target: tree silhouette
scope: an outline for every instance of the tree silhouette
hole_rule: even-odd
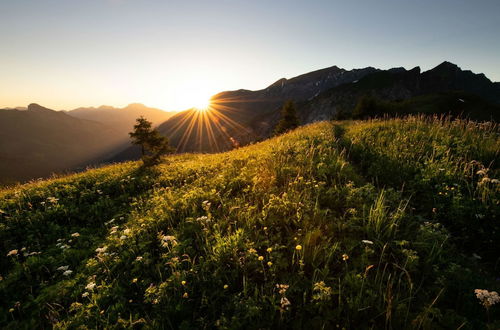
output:
[[[284,133],[295,128],[299,126],[299,119],[298,119],[295,105],[293,101],[289,100],[283,106],[281,112],[281,118],[276,127],[274,132],[276,135]]]
[[[154,165],[158,163],[161,156],[173,151],[173,148],[169,144],[168,138],[161,135],[156,129],[152,129],[152,123],[142,116],[136,119],[133,132],[129,133],[133,144],[140,145],[141,147],[141,158],[145,166]]]

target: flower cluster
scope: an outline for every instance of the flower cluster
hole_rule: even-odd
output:
[[[495,291],[491,291],[479,289],[475,289],[474,291],[481,304],[487,309],[488,309],[495,304],[500,302],[500,298],[499,294]]]

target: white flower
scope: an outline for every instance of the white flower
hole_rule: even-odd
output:
[[[367,240],[362,240],[363,243],[372,245],[373,243],[373,241]]]
[[[136,261],[142,261],[143,257],[142,256],[138,256],[137,258],[136,256]]]
[[[483,258],[475,253],[472,254],[472,255],[474,258],[479,260]]]
[[[488,290],[477,289],[473,290],[475,291],[476,296],[480,301],[483,306],[487,309],[492,306],[500,302],[500,297],[496,291],[489,292]]]
[[[103,253],[106,252],[107,248],[107,246],[103,246],[105,247],[100,247],[95,250],[95,252],[99,253]]]
[[[169,235],[165,235],[160,238],[164,241],[175,241],[176,239],[176,237],[174,236]]]
[[[96,284],[95,282],[91,282],[87,284],[85,288],[87,288],[85,289],[91,291],[95,288]]]
[[[89,296],[89,292],[84,292],[82,295],[83,299],[84,298]]]
[[[119,238],[122,240],[128,239],[127,238],[127,236],[123,235]]]
[[[63,272],[64,277],[65,276],[68,276],[72,274],[73,271],[71,270],[67,270]]]
[[[65,266],[61,266],[56,269],[59,271],[65,271],[69,269],[69,266],[67,265]]]
[[[81,235],[77,232],[74,233],[70,235],[73,237],[78,237]]]
[[[286,297],[282,297],[280,301],[281,304],[281,308],[286,309],[291,305],[291,303]]]

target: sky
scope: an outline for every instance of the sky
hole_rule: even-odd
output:
[[[300,74],[335,65],[347,69],[371,66],[383,69],[402,66],[408,69],[419,66],[425,71],[446,60],[477,73],[481,72],[494,81],[500,81],[500,0],[486,0],[354,0],[350,1],[238,0],[23,0],[0,0],[0,107],[24,106],[33,102],[57,110],[103,105],[124,106],[135,101],[166,110],[182,110],[203,104],[212,95],[221,91],[244,88],[254,90],[264,88],[282,77],[290,78]]]

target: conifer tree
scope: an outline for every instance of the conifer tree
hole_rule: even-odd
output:
[[[297,116],[297,113],[295,105],[293,101],[289,100],[283,106],[281,112],[281,118],[276,127],[274,132],[276,135],[284,133],[295,128],[299,126],[299,120]]]
[[[142,116],[137,119],[133,131],[129,133],[133,144],[140,145],[141,147],[141,158],[146,166],[157,164],[161,156],[165,154],[173,151],[169,144],[168,138],[161,135],[156,129],[152,129],[152,123]]]

